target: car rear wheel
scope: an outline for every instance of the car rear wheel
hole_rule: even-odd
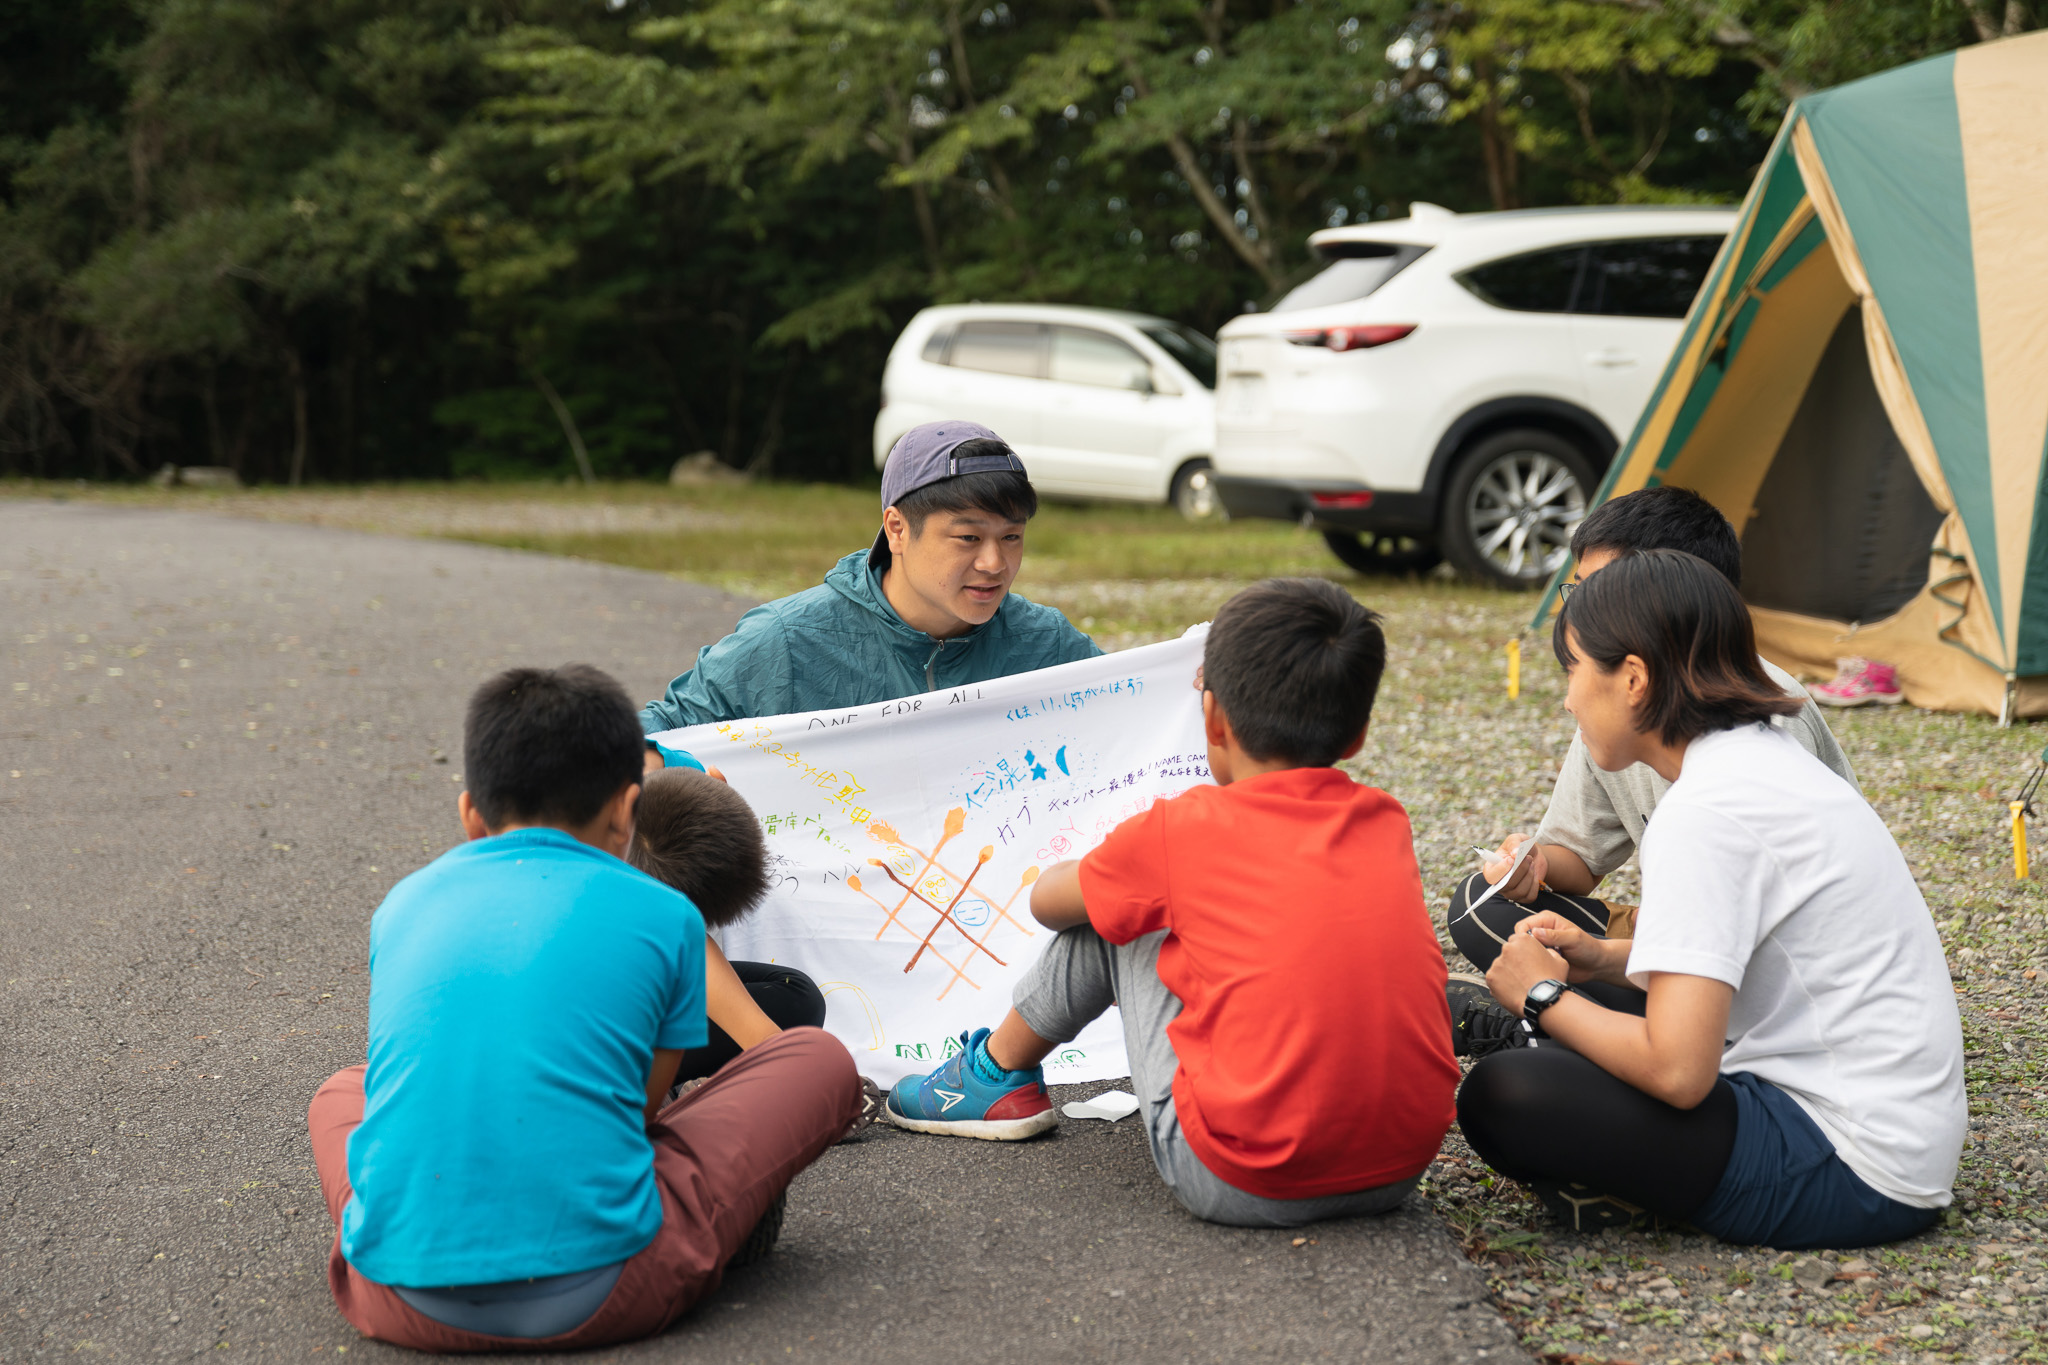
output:
[[[1550,431],[1517,428],[1482,438],[1464,453],[1454,472],[1444,502],[1439,540],[1448,558],[1468,577],[1507,588],[1540,588],[1568,558],[1570,537],[1585,514],[1597,481],[1591,460],[1578,445]]]
[[[1322,533],[1327,545],[1341,562],[1358,573],[1368,576],[1401,575],[1426,572],[1442,561],[1442,555],[1434,544],[1409,537],[1338,530],[1327,530]]]
[[[1218,521],[1228,519],[1213,482],[1211,461],[1204,457],[1198,457],[1183,464],[1173,477],[1168,503],[1188,521]]]

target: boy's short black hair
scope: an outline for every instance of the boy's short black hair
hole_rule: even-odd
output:
[[[513,668],[480,685],[470,699],[465,722],[464,773],[470,800],[488,828],[497,829],[514,822],[576,827],[590,822],[621,789],[638,781],[643,766],[644,740],[635,709],[621,686],[607,674],[587,664],[568,664],[556,669]]]
[[[1038,511],[1038,495],[1026,476],[1013,470],[995,470],[958,475],[915,489],[894,504],[907,521],[912,535],[920,535],[927,518],[935,513],[981,511],[1011,522],[1026,522]],[[959,460],[977,456],[1000,456],[1010,452],[1003,442],[981,439],[962,443],[953,453]]]
[[[1570,548],[1575,557],[1602,550],[1624,553],[1652,550],[1679,550],[1703,560],[1739,589],[1742,577],[1740,540],[1727,518],[1705,498],[1691,490],[1670,485],[1642,489],[1611,500],[1587,515],[1574,531]]]
[[[1385,643],[1379,616],[1326,579],[1271,579],[1237,593],[1217,612],[1205,640],[1203,684],[1216,698],[1248,756],[1262,761],[1283,760],[1302,768],[1333,765],[1368,721],[1385,664]]]
[[[1752,617],[1732,584],[1713,566],[1693,555],[1670,549],[1628,553],[1590,577],[1565,599],[1553,629],[1553,653],[1568,670],[1585,658],[1610,673],[1631,655],[1644,660],[1649,680],[1638,728],[1674,746],[1704,734],[1797,713],[1805,703],[1781,690],[1767,675],[1757,654]]]
[[[766,845],[758,821],[745,800],[724,781],[689,768],[669,768],[648,775],[636,807],[634,836],[626,861],[690,898],[709,927],[722,927],[740,920],[758,904],[768,889]]]

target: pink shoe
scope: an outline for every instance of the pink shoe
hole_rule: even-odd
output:
[[[1894,665],[1860,658],[1838,659],[1838,671],[1833,679],[1810,690],[1811,697],[1821,705],[1836,707],[1900,704],[1904,700]]]

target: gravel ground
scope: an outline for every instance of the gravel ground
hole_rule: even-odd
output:
[[[1848,712],[1832,720],[1868,796],[1901,842],[1937,921],[1964,1016],[1972,1122],[1954,1207],[1933,1232],[1897,1247],[1841,1249],[1798,1257],[1723,1245],[1680,1229],[1582,1236],[1552,1224],[1513,1186],[1490,1177],[1453,1130],[1424,1187],[1427,1201],[1486,1272],[1499,1306],[1531,1353],[1555,1361],[1833,1360],[1842,1358],[2048,1361],[2048,1144],[2043,1143],[2048,949],[2040,886],[2013,880],[2005,802],[2033,768],[2044,736],[2031,725],[2002,730],[1989,718],[1895,709]],[[1400,797],[1412,814],[1425,883],[1443,895],[1474,865],[1467,848],[1535,827],[1572,730],[1546,636],[1525,638],[1522,697],[1506,697],[1504,646],[1525,622],[1531,601],[1432,579],[1373,583],[1329,571],[1386,616],[1391,661],[1358,775]],[[1223,578],[1031,582],[1029,561],[1021,589],[1060,608],[1112,650],[1166,637],[1207,616],[1246,580]],[[299,516],[419,534],[492,535],[489,512],[438,512],[427,494],[390,522],[364,497],[307,493]],[[541,531],[593,514],[583,507],[553,523],[544,500],[500,502]],[[1633,863],[1608,879],[1605,895],[1632,902],[1638,887]]]

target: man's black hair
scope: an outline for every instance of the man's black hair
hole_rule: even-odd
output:
[[[1565,599],[1553,627],[1553,653],[1568,671],[1585,659],[1609,674],[1632,655],[1642,660],[1649,678],[1636,729],[1657,734],[1673,746],[1708,733],[1797,713],[1805,703],[1781,690],[1765,672],[1756,650],[1752,617],[1734,587],[1713,565],[1682,551],[1652,549],[1629,553],[1592,575]]]
[[[1642,489],[1611,500],[1587,515],[1579,524],[1570,542],[1574,557],[1601,550],[1624,553],[1664,549],[1688,553],[1708,563],[1739,589],[1742,575],[1740,542],[1729,520],[1707,500],[1692,490],[1669,485]]]
[[[1326,579],[1271,579],[1237,593],[1217,612],[1204,644],[1203,682],[1227,716],[1239,742],[1249,756],[1260,761],[1283,760],[1301,768],[1333,765],[1369,719],[1385,663],[1385,643],[1379,616]]]
[[[993,470],[953,476],[913,490],[895,504],[906,520],[912,535],[921,535],[925,519],[936,513],[985,512],[1011,522],[1027,522],[1038,510],[1037,494],[1026,476],[1013,470]],[[960,460],[977,456],[1001,456],[1011,453],[1007,444],[986,438],[965,442],[953,451]]]
[[[635,709],[622,687],[607,674],[587,664],[568,664],[556,669],[512,668],[483,683],[472,695],[465,720],[464,773],[470,800],[489,829],[515,823],[578,827],[590,822],[623,787],[638,782],[644,765],[644,740]]]
[[[668,768],[647,775],[635,812],[635,834],[626,861],[690,898],[709,927],[723,927],[741,919],[758,904],[768,890],[767,851],[760,824],[746,801],[724,781],[688,768]]]

